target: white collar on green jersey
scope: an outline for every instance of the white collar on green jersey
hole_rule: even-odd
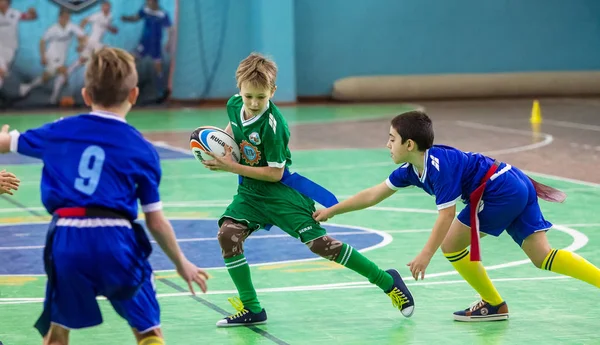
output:
[[[244,119],[244,106],[241,107],[240,114],[240,118],[243,125],[243,126],[247,126],[252,124],[254,123],[269,109],[270,105],[270,100],[260,114],[253,117],[247,120]]]

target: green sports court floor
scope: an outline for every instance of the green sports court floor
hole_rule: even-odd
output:
[[[383,268],[397,268],[405,278],[417,302],[414,316],[407,319],[392,307],[388,297],[357,274],[338,265],[313,257],[310,251],[278,229],[256,233],[246,242],[245,249],[260,299],[270,318],[267,326],[217,330],[214,322],[234,311],[226,299],[236,295],[235,288],[223,266],[216,237],[216,220],[235,193],[237,178],[233,174],[210,172],[187,153],[188,134],[199,125],[225,126],[224,109],[137,110],[127,119],[157,145],[164,169],[161,191],[166,213],[173,222],[180,244],[191,261],[210,270],[209,292],[192,298],[158,247],[152,257],[167,344],[529,344],[600,344],[600,316],[598,288],[534,268],[508,235],[483,239],[483,262],[510,308],[510,320],[492,323],[459,323],[452,320],[452,312],[467,307],[479,297],[453,270],[451,265],[438,252],[431,262],[424,281],[413,282],[406,265],[422,249],[437,215],[433,199],[418,189],[401,190],[391,198],[370,209],[335,217],[326,225],[332,235],[353,245]],[[526,170],[535,178],[567,192],[568,198],[564,204],[541,203],[545,215],[556,227],[548,233],[553,247],[573,250],[600,266],[600,175],[597,170],[600,165],[600,102],[593,100],[541,100],[544,122],[540,133],[532,135],[528,121],[530,100],[511,100],[422,103],[434,121],[437,142],[473,151],[482,151]],[[292,130],[293,167],[344,198],[381,181],[395,168],[385,147],[390,117],[412,106],[395,104],[367,104],[359,105],[318,105],[282,108]],[[42,344],[33,324],[41,311],[45,282],[41,256],[48,217],[40,203],[39,185],[41,166],[36,161],[14,155],[0,156],[0,167],[19,175],[22,185],[16,196],[0,198],[0,340],[6,345]],[[126,323],[102,299],[103,325],[71,333],[72,344],[135,344],[134,339]],[[55,114],[14,114],[0,117],[0,121],[22,131],[60,117]]]

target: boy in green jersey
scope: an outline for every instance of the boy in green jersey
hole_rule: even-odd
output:
[[[241,90],[227,102],[228,125],[225,130],[232,135],[240,148],[241,158],[239,163],[231,159],[231,149],[223,158],[210,154],[214,159],[203,162],[208,169],[227,171],[240,175],[240,184],[233,200],[219,220],[218,237],[226,267],[241,297],[229,300],[238,312],[217,322],[217,327],[244,326],[266,323],[267,316],[259,301],[251,279],[249,266],[243,253],[243,242],[249,235],[257,230],[275,225],[290,235],[302,241],[313,253],[342,265],[358,273],[383,290],[392,300],[392,304],[407,317],[412,315],[414,308],[413,297],[396,269],[384,271],[352,247],[327,235],[326,230],[311,217],[315,209],[315,201],[332,206],[337,201],[332,194],[315,183],[297,174],[290,174],[288,169],[292,163],[291,154],[288,146],[290,135],[286,121],[276,106],[270,100],[276,89],[275,82],[278,69],[274,62],[258,54],[252,54],[240,63],[236,73],[237,86]]]

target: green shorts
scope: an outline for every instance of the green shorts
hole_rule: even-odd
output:
[[[304,244],[326,235],[326,230],[311,217],[315,209],[314,201],[295,190],[281,183],[271,183],[259,181],[245,180],[243,184],[238,186],[238,192],[219,220],[219,227],[226,217],[239,222],[246,223],[251,231],[262,229],[268,224],[277,226],[294,238],[299,238]]]

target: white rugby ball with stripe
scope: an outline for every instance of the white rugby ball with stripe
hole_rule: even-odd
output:
[[[211,152],[218,156],[224,156],[226,152],[225,145],[232,147],[232,156],[238,163],[240,160],[240,151],[238,146],[233,137],[223,130],[219,128],[211,126],[200,126],[191,133],[190,140],[190,148],[196,159],[201,162],[206,160],[210,160],[214,159],[205,152]]]

